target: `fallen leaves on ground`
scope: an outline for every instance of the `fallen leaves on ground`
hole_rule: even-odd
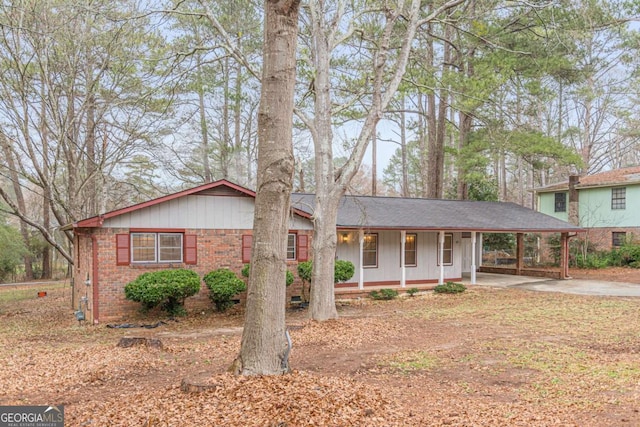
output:
[[[264,376],[242,377],[225,374],[213,376],[210,381],[218,387],[212,390],[196,393],[185,393],[174,387],[126,396],[127,405],[118,396],[99,402],[91,401],[78,405],[67,412],[71,425],[127,426],[140,425],[169,426],[307,426],[344,426],[357,425],[380,426],[400,426],[405,425],[401,406],[385,393],[380,387],[363,384],[346,378],[324,377],[301,372],[296,372],[282,376]]]
[[[474,289],[457,296],[425,295],[388,302],[364,302],[339,308],[339,319],[319,323],[306,319],[305,312],[288,312],[287,319],[294,345],[290,361],[295,372],[282,376],[237,377],[225,373],[240,349],[242,314],[198,313],[151,330],[124,330],[77,324],[70,309],[68,289],[52,289],[47,297],[0,304],[0,359],[4,364],[0,376],[0,405],[64,404],[67,426],[357,426],[599,426],[640,425],[640,342],[638,338],[640,299],[549,294],[512,289]],[[120,337],[137,335],[162,339],[163,350],[143,347],[117,348]],[[180,391],[180,381],[194,375],[202,376],[216,388],[199,394]]]

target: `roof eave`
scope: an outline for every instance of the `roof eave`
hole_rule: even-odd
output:
[[[348,225],[342,224],[337,226],[338,231],[358,230],[363,229],[381,231],[389,230],[390,231],[436,231],[457,232],[455,231],[466,232],[501,233],[529,233],[544,232],[548,233],[577,232],[585,232],[586,230],[580,227],[558,228],[510,228],[506,229],[488,228],[460,227],[440,227],[418,226],[413,227],[401,226],[386,226]]]

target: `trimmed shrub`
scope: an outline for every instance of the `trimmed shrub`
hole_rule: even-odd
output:
[[[353,263],[349,261],[343,260],[336,260],[334,270],[334,283],[338,283],[345,282],[353,277],[355,271],[355,267]]]
[[[446,282],[446,283],[441,285],[437,285],[434,289],[434,293],[443,293],[450,294],[461,293],[465,291],[466,287],[461,283],[450,282]]]
[[[286,285],[287,287],[291,285],[294,282],[295,278],[293,274],[290,270],[286,269]],[[248,278],[250,274],[250,264],[245,264],[242,269],[241,272],[242,276],[248,279]]]
[[[411,297],[415,296],[413,295],[419,292],[419,289],[417,288],[411,288],[407,290],[407,294]]]
[[[202,278],[210,292],[209,297],[218,311],[223,312],[233,305],[232,297],[246,290],[246,283],[241,279],[232,271],[226,268],[222,268],[209,272]]]
[[[141,303],[145,311],[153,308],[159,306],[173,316],[186,314],[184,307],[184,300],[188,297],[195,295],[199,291],[201,282],[199,276],[195,271],[184,269],[171,269],[144,273],[131,282],[126,285],[124,291],[127,299]]]
[[[394,299],[398,296],[398,292],[397,291],[393,289],[389,289],[385,288],[386,289],[381,289],[378,291],[373,291],[369,293],[369,295],[372,299],[379,300],[390,300]]]

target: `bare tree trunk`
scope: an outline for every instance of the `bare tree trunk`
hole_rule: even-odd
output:
[[[242,158],[242,112],[241,108],[243,100],[242,97],[242,64],[238,61],[236,64],[235,96],[234,113],[234,136],[235,140],[234,144],[235,174],[235,179],[240,180],[241,177],[245,176],[244,165]],[[237,44],[240,45],[241,40],[239,35],[237,38]],[[250,144],[248,140],[246,144]]]
[[[51,228],[50,207],[52,197],[50,188],[47,184],[43,186],[42,211],[42,227],[48,230]],[[48,162],[49,150],[48,135],[46,131],[46,126],[43,122],[41,125],[42,129],[41,133],[42,137],[42,157],[43,155],[42,168],[43,174],[48,180],[49,174],[49,160]],[[51,246],[45,245],[42,250],[42,262],[41,279],[50,279],[52,276],[51,253]],[[93,191],[93,197],[88,201],[95,203],[95,187],[89,186],[89,192]],[[95,164],[89,159],[90,166],[88,166],[88,169]],[[93,146],[87,148],[88,154],[91,154],[89,148],[93,149]],[[90,182],[95,182],[92,177]],[[44,114],[42,116],[44,119]]]
[[[507,201],[508,193],[507,179],[506,164],[506,154],[504,149],[501,149],[499,154],[500,158],[499,157],[500,171],[501,193],[500,201]]]
[[[296,167],[299,180],[299,185],[297,191],[303,193],[306,191],[305,188],[305,178],[304,169],[302,166],[300,158],[296,163]]]
[[[234,372],[246,375],[267,375],[280,374],[288,371],[288,350],[285,332],[285,284],[287,235],[289,224],[290,199],[293,183],[294,162],[292,143],[292,136],[299,0],[280,1],[266,0],[265,4],[264,45],[264,60],[258,130],[259,134],[258,166],[251,265],[246,307],[246,314],[240,354],[234,363]]]
[[[229,81],[231,76],[230,65],[230,60],[229,56],[226,56],[223,62],[224,73],[225,75],[223,81],[224,96],[222,118],[222,134],[220,152],[220,167],[222,178],[229,179],[229,164],[231,148],[231,139],[229,122],[230,118],[229,106],[230,104],[230,86]]]
[[[582,145],[580,153],[583,163],[583,168],[582,173],[588,173],[591,165],[592,157],[592,137],[591,133],[592,119],[592,111],[593,103],[592,98],[586,97],[584,106],[585,110],[584,117],[584,127],[582,141]],[[591,83],[591,78],[587,80]],[[589,88],[593,87],[590,83]]]
[[[445,149],[446,127],[446,117],[448,105],[449,90],[443,83],[439,95],[437,117],[435,165],[436,169],[431,173],[437,176],[436,181],[436,198],[443,198],[444,192],[444,182],[445,174],[444,167]],[[443,72],[445,72],[451,60],[451,48],[449,43],[445,43],[443,55]],[[450,38],[451,34],[451,27],[446,25],[445,34],[445,38]]]
[[[473,119],[471,111],[459,111],[459,118],[458,153],[461,153],[468,143],[468,139],[472,129]],[[467,172],[463,164],[458,163],[457,174],[457,198],[461,200],[468,200],[468,185],[466,176]],[[474,67],[473,63],[474,49],[471,49],[462,56],[457,57],[461,72],[464,73],[465,78],[473,79],[474,73]],[[475,4],[473,1],[472,8],[475,8]]]
[[[211,170],[209,158],[209,143],[208,126],[206,118],[204,90],[203,80],[202,82],[201,57],[199,53],[196,56],[196,69],[197,87],[199,106],[199,113],[201,138],[202,163],[203,161],[204,179],[205,183],[213,181],[213,176]]]
[[[427,176],[429,180],[428,193],[428,198],[442,198],[444,187],[444,153],[445,149],[447,101],[448,91],[444,84],[440,89],[438,97],[437,110],[436,109],[435,93],[429,94],[429,155]],[[451,52],[450,43],[446,42],[443,47],[443,72],[445,72],[451,60]],[[451,35],[451,26],[446,26],[445,33],[445,39],[448,40]],[[431,41],[431,50],[433,49]]]
[[[467,113],[463,112],[459,112],[460,121],[459,132],[459,152],[463,149],[467,143],[472,124],[472,117]],[[461,200],[468,200],[468,184],[466,181],[466,171],[463,165],[458,164],[457,183],[457,197]]]
[[[7,163],[9,175],[15,195],[16,204],[21,212],[26,212],[26,206],[24,196],[19,182],[19,178],[16,167],[17,166],[13,156],[14,156],[8,141],[4,135],[0,133],[0,144]],[[29,253],[23,257],[25,266],[25,280],[34,280],[32,262],[33,264],[33,256]],[[20,232],[24,243],[27,248],[30,246],[30,237],[28,228],[26,223],[21,220],[20,223]]]
[[[375,128],[372,134],[372,192],[372,196],[377,196],[377,138]]]
[[[314,105],[315,113],[314,123],[316,127],[316,138],[314,142],[315,154],[315,184],[316,188],[315,203],[316,208],[313,215],[314,227],[314,233],[312,241],[313,260],[312,283],[310,291],[310,314],[313,319],[321,321],[338,317],[335,302],[333,277],[329,277],[328,273],[334,270],[335,253],[337,242],[335,225],[337,221],[337,201],[343,194],[335,183],[332,147],[333,137],[331,119],[331,107],[329,70],[330,58],[328,40],[323,36],[324,26],[323,17],[318,14],[313,21],[313,36],[318,47],[314,52],[314,65],[318,71],[314,80],[315,92],[315,101]]]
[[[401,195],[404,197],[409,197],[408,171],[407,156],[407,148],[406,127],[405,102],[405,98],[406,97],[402,96],[402,106],[400,120],[401,129],[400,127],[401,151],[402,173],[402,180]]]
[[[427,132],[429,109],[428,104],[429,100],[425,100],[422,93],[418,92],[418,108],[419,112],[418,119],[418,144],[419,150],[420,176],[422,187],[421,192],[419,196],[424,197],[428,197],[429,193],[429,188],[430,182],[428,174],[429,166],[429,147],[428,130]]]
[[[426,192],[424,196],[430,198],[438,198],[438,181],[439,179],[437,170],[438,160],[437,122],[436,117],[436,100],[435,92],[431,92],[426,95],[427,99],[427,115],[426,119],[427,129],[427,155],[426,166],[423,170],[422,173],[425,178],[426,188]],[[427,63],[432,70],[435,67],[434,58],[434,44],[433,39],[430,39],[427,47],[428,56]]]

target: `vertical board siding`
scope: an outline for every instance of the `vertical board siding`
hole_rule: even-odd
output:
[[[401,244],[400,231],[378,231],[378,268],[364,268],[364,282],[385,281],[399,281],[401,277],[400,256]],[[437,264],[437,232],[417,232],[417,267],[406,267],[406,280],[433,280],[439,278],[439,268]],[[349,243],[341,243],[338,237],[337,258],[353,262],[356,267],[354,277],[348,282],[359,282],[359,244],[357,232],[349,232]],[[461,251],[461,233],[453,233],[453,265],[444,267],[446,277],[460,277],[462,256]]]
[[[105,220],[104,227],[113,228],[176,228],[209,229],[253,229],[254,199],[247,197],[235,197],[201,196],[191,195],[148,207],[112,218]],[[290,229],[312,229],[311,221],[297,217],[290,222],[295,226]]]

